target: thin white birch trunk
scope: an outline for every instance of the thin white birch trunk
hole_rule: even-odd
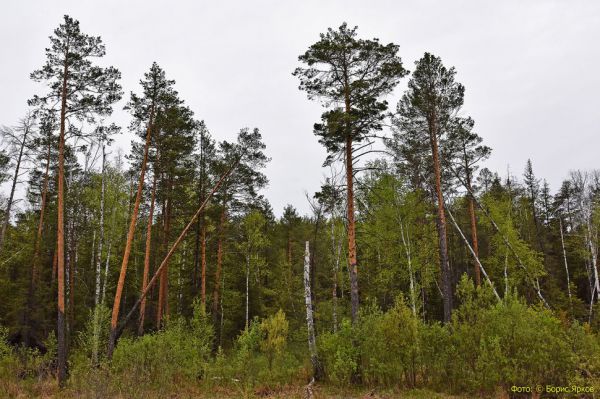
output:
[[[451,212],[447,206],[446,211],[450,218],[453,224],[459,233],[468,248],[476,261],[481,271],[492,288],[493,291],[498,300],[502,300],[501,299],[494,286],[483,266],[478,258],[469,242],[464,235],[462,231],[455,220]],[[539,291],[539,284],[538,289]]]
[[[312,305],[310,279],[310,252],[309,241],[305,241],[304,273],[304,291],[306,310],[306,315],[308,335],[308,345],[310,354],[311,362],[313,366],[313,378],[319,379],[321,369],[317,353]]]
[[[245,306],[245,329],[247,330],[249,326],[249,290],[250,268],[250,257],[247,253],[246,258],[246,279],[245,283],[246,285]]]
[[[416,317],[416,306],[415,291],[415,287],[412,266],[412,260],[410,247],[405,236],[403,224],[404,223],[400,222],[400,229],[402,241],[404,246],[407,258],[407,262],[409,271],[410,287],[410,295],[412,312]],[[410,238],[408,236],[408,230],[407,232],[408,242],[410,242]]]
[[[561,241],[563,256],[566,275],[567,284],[567,288],[569,300],[570,303],[572,299],[570,287],[570,276],[568,267],[566,249],[565,250],[564,235],[563,230],[562,219],[563,218],[559,217],[559,224]]]

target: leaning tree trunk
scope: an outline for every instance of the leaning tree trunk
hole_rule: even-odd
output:
[[[131,310],[126,315],[122,323],[122,325],[117,331],[115,335],[115,342],[118,337],[127,323],[136,311],[142,300],[148,293],[160,275],[173,254],[177,249],[180,244],[195,221],[203,211],[209,200],[227,178],[239,162],[239,157],[238,160],[232,164],[230,168],[223,174],[199,208],[174,242],[170,249],[153,276],[148,283],[145,289],[138,300],[134,304]]]
[[[24,126],[23,137],[21,142],[16,164],[10,193],[4,217],[4,221],[0,233],[0,253],[1,253],[6,235],[7,230],[10,220],[11,210],[12,206],[21,163],[27,136],[29,132],[29,121],[26,121]]]
[[[318,356],[316,342],[314,325],[310,279],[310,252],[309,241],[305,241],[304,275],[304,293],[306,309],[306,315],[308,335],[308,344],[311,361],[313,368],[313,377],[316,381],[322,379],[323,371]]]
[[[453,306],[451,272],[448,258],[447,241],[447,230],[444,203],[441,184],[441,168],[439,156],[438,142],[437,138],[438,132],[436,116],[431,114],[429,122],[429,134],[433,160],[433,164],[435,180],[435,190],[438,203],[436,225],[438,234],[439,246],[438,246],[440,261],[442,279],[443,311],[443,318],[445,323],[450,322],[452,309]]]
[[[145,254],[144,261],[143,278],[141,291],[144,291],[148,283],[150,267],[151,248],[152,236],[152,231],[153,217],[155,202],[156,189],[157,177],[155,172],[153,179],[149,212],[146,233]],[[138,330],[138,335],[143,335],[146,309],[146,298],[144,297],[141,302],[140,307],[140,312]]]
[[[116,337],[116,331],[119,314],[121,298],[124,286],[125,278],[133,241],[139,208],[143,189],[146,167],[151,139],[153,117],[154,115],[154,103],[151,108],[150,115],[148,123],[144,150],[136,196],[131,216],[127,238],[119,278],[116,289],[111,318],[111,328],[108,349],[108,358],[112,358]]]

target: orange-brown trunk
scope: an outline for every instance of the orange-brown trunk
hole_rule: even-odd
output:
[[[145,252],[143,275],[143,278],[141,292],[144,292],[148,282],[150,266],[152,231],[153,218],[157,178],[155,173],[153,178],[153,182],[151,196],[148,218],[146,235]],[[146,306],[146,298],[143,296],[140,307],[140,314],[138,330],[138,335],[143,335]]]
[[[121,298],[124,286],[126,272],[131,251],[139,207],[141,200],[144,182],[146,167],[151,139],[152,128],[152,124],[154,113],[154,105],[152,105],[147,130],[143,157],[141,165],[140,176],[137,189],[136,197],[130,221],[124,253],[119,277],[116,289],[111,318],[111,330],[108,349],[108,357],[112,359],[112,354],[116,339],[116,331],[119,314]]]
[[[215,278],[213,296],[213,301],[212,305],[213,315],[215,322],[215,324],[218,319],[218,308],[220,292],[222,265],[224,233],[224,227],[226,219],[226,210],[223,206],[220,217],[218,237],[217,248],[217,254]]]
[[[477,258],[479,258],[478,248],[477,225],[475,212],[474,201],[471,195],[469,195],[469,210],[471,227],[472,243],[473,250]],[[481,286],[481,272],[477,260],[474,260],[474,274],[475,278],[476,286]]]

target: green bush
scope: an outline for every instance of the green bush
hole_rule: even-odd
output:
[[[349,385],[352,375],[357,372],[359,360],[359,348],[354,343],[356,339],[354,330],[349,319],[343,319],[337,333],[322,333],[318,339],[318,349],[321,355],[324,368],[327,376],[331,381],[345,385]]]
[[[420,341],[419,332],[420,322],[406,305],[402,297],[398,297],[394,307],[387,312],[383,313],[378,309],[367,314],[361,314],[358,334],[360,338],[360,346],[362,373],[365,382],[372,384],[392,385],[404,380],[407,385],[412,386],[416,384],[418,365],[420,361]]]
[[[188,324],[181,319],[177,319],[169,322],[164,330],[137,338],[122,338],[115,350],[111,365],[111,374],[116,378],[125,377],[122,382],[126,384],[139,384],[166,385],[182,380],[196,380],[204,377],[209,360],[211,346],[213,338],[213,331],[209,319],[196,307],[192,321]]]
[[[568,332],[559,319],[548,310],[527,305],[515,295],[510,294],[500,302],[491,299],[491,294],[488,288],[474,288],[472,282],[464,278],[461,282],[458,290],[462,303],[454,315],[451,326],[451,356],[454,360],[455,367],[449,368],[452,372],[450,376],[454,389],[467,392],[478,391],[489,392],[500,386],[507,390],[510,386],[529,386],[549,384],[566,384],[573,379],[577,361],[576,355],[569,346]]]

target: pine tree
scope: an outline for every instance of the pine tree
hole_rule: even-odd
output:
[[[451,317],[453,298],[453,288],[452,275],[448,258],[448,250],[447,233],[442,180],[442,161],[440,157],[440,137],[448,133],[453,118],[463,103],[464,87],[454,79],[456,72],[454,68],[447,69],[442,63],[441,59],[426,52],[423,57],[416,62],[416,66],[408,85],[408,89],[397,106],[399,127],[404,131],[417,131],[426,132],[430,145],[435,192],[437,204],[437,223],[439,246],[439,258],[442,277],[443,313],[445,322],[449,322]]]
[[[381,98],[391,92],[402,77],[407,74],[397,54],[399,46],[391,43],[386,45],[380,44],[378,39],[367,40],[357,38],[357,28],[349,28],[345,22],[337,30],[328,29],[327,33],[320,35],[320,40],[309,47],[307,51],[299,57],[299,61],[306,64],[306,68],[299,67],[293,72],[300,80],[300,89],[307,92],[309,99],[321,99],[331,108],[322,115],[323,123],[315,124],[314,131],[329,153],[328,162],[341,155],[344,160],[346,171],[347,212],[348,226],[348,258],[351,280],[352,319],[356,322],[358,315],[359,297],[355,227],[354,194],[354,163],[358,155],[353,145],[365,141],[374,131],[381,130],[388,103]]]
[[[116,332],[122,294],[124,286],[126,273],[133,242],[138,213],[141,200],[148,157],[156,115],[168,104],[175,102],[177,93],[173,90],[174,81],[166,79],[164,71],[154,62],[149,72],[145,73],[144,78],[140,83],[142,87],[143,95],[139,96],[132,92],[130,101],[125,108],[130,111],[133,117],[131,128],[137,131],[145,124],[145,139],[140,164],[140,174],[135,199],[133,204],[123,258],[116,290],[111,319],[111,334],[109,340],[108,355],[111,359],[116,339]]]
[[[46,49],[46,63],[42,68],[33,72],[30,77],[36,82],[47,81],[50,90],[46,96],[35,96],[28,102],[33,106],[41,106],[56,102],[60,102],[60,125],[58,149],[58,217],[57,240],[58,302],[58,379],[60,386],[64,385],[66,375],[65,302],[64,290],[65,278],[65,257],[64,212],[65,194],[64,190],[65,170],[65,147],[67,124],[73,118],[89,122],[93,122],[95,115],[109,115],[112,111],[111,105],[122,97],[121,87],[118,83],[120,72],[112,67],[103,68],[92,64],[93,59],[104,56],[105,48],[100,37],[89,36],[80,31],[79,22],[65,15],[64,22],[54,31],[54,35],[50,37],[51,47]]]

